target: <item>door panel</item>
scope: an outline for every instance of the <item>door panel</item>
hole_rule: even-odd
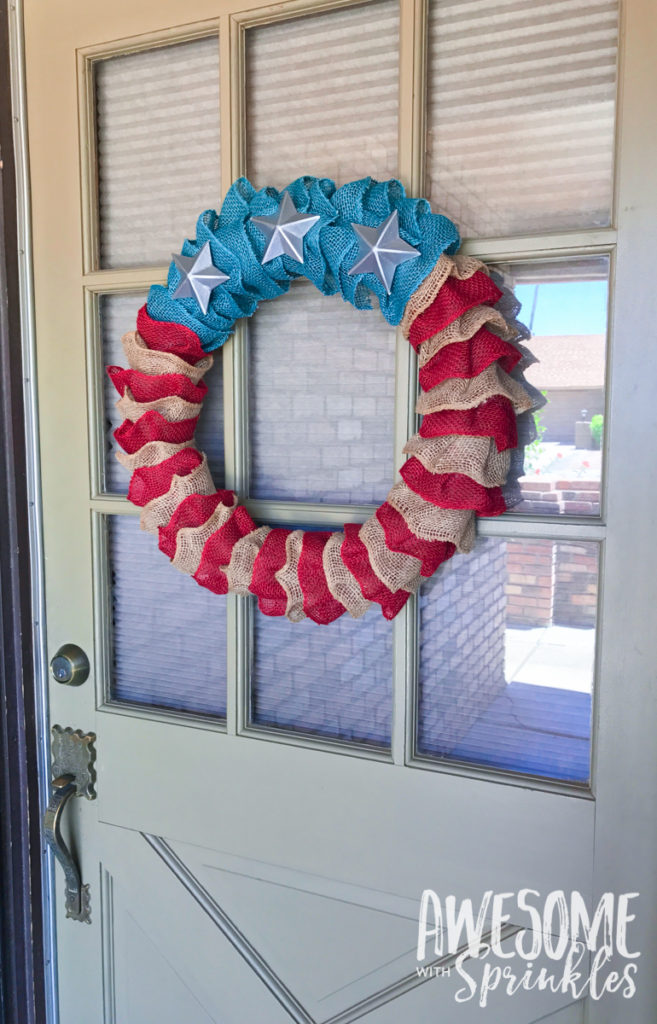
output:
[[[346,886],[332,879],[278,867],[122,829],[102,830],[107,859],[102,868],[112,926],[106,937],[113,953],[104,986],[114,992],[115,1019],[175,1024],[184,1012],[194,1024],[212,1021],[241,1024],[248,1012],[256,1019],[343,1024],[363,1018],[376,1022],[435,1019],[436,1013],[469,1024],[480,1019],[483,1007],[455,1000],[455,994],[480,981],[485,964],[464,960],[461,971],[448,967],[426,980],[415,971],[416,902],[362,887]],[[565,1024],[583,1019],[578,1008],[568,1007],[569,996],[530,992],[511,1002],[500,990],[493,989],[485,994],[485,1011],[518,1024],[547,1009],[551,1017],[555,1005],[565,1005]],[[533,969],[550,971],[550,960],[538,957]],[[512,936],[502,946],[507,952]],[[353,938],[345,945],[345,933]]]
[[[431,881],[418,885],[418,879],[436,879],[436,885],[449,887],[449,892],[513,891],[526,885],[546,893],[557,888],[591,890],[591,841],[595,807],[593,801],[502,785],[489,800],[487,785],[478,780],[420,771],[403,772],[392,764],[267,741],[245,740],[206,728],[193,730],[193,744],[190,748],[186,729],[166,722],[147,721],[115,713],[100,713],[104,736],[102,766],[107,780],[96,804],[102,821],[184,841],[191,840],[239,856],[292,865],[305,872],[340,877],[346,882],[418,899],[421,888],[432,887]],[[448,822],[459,823],[453,840],[446,831]],[[481,856],[464,858],[464,850],[481,850]],[[167,764],[187,769],[161,774]],[[156,764],[158,772],[143,769]]]
[[[657,479],[634,451],[654,434],[649,336],[657,314],[649,275],[657,143],[640,115],[654,71],[655,14],[644,0],[628,0],[617,212],[610,201],[617,8],[608,0],[582,0],[557,53],[552,7],[516,2],[492,13],[479,2],[266,3],[256,0],[91,4],[66,0],[51,11],[27,0],[26,43],[49,651],[73,641],[90,653],[92,677],[77,690],[51,683],[50,720],[97,733],[98,800],[74,803],[67,828],[92,894],[92,926],[64,919],[61,877],[56,890],[60,1023],[303,1022],[481,1020],[477,1003],[456,1003],[456,972],[422,983],[413,970],[418,902],[423,888],[477,902],[483,892],[634,891],[650,886],[655,849],[651,692],[657,650],[649,613],[657,600],[652,501]],[[605,325],[573,332],[571,349],[596,358],[596,401],[604,402],[603,456],[578,488],[521,480],[525,507],[497,522],[482,522],[473,559],[453,563],[392,625],[374,617],[325,629],[265,621],[247,599],[215,599],[178,576],[140,531],[119,471],[108,467],[111,420],[101,367],[121,360],[116,337],[151,283],[165,281],[169,254],[194,233],[194,218],[246,170],[261,184],[283,185],[303,171],[347,180],[360,174],[399,175],[411,194],[428,194],[465,229],[465,250],[498,265],[504,279],[520,290],[577,273],[579,284],[609,278],[613,316],[605,358]],[[216,455],[216,482],[238,490],[256,519],[326,529],[367,517],[413,428],[417,369],[406,342],[377,323],[327,313],[322,325],[301,289],[238,330],[222,353],[203,439]],[[491,1023],[612,1024],[619,1002],[572,1003],[572,995],[533,992],[491,995]],[[645,976],[639,995],[621,1008],[630,1024],[654,1017],[656,979]],[[321,481],[288,431],[287,386],[304,436],[311,425]],[[648,951],[657,926],[647,905],[636,944]],[[308,341],[311,373],[291,386]],[[381,445],[359,462],[380,419]],[[349,471],[341,478],[332,459],[342,445]],[[262,371],[267,359],[281,362],[279,379]],[[506,67],[510,93],[494,88]],[[547,326],[542,339],[570,337]]]

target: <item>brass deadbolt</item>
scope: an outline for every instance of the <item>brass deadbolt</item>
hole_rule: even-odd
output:
[[[50,663],[50,669],[55,680],[63,685],[78,686],[84,683],[89,676],[90,668],[88,659],[84,651],[74,644],[64,644],[56,653]]]

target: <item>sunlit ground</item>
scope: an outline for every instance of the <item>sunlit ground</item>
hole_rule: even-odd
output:
[[[553,625],[526,629],[506,628],[505,674],[507,683],[518,682],[538,686],[575,691],[590,694],[592,681],[595,635],[594,628],[580,628]]]

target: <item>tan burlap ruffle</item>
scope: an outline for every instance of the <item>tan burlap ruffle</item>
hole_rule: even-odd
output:
[[[127,360],[131,368],[150,375],[171,374],[181,374],[189,378],[196,385],[213,364],[213,358],[210,354],[203,358],[193,366],[174,354],[148,348],[146,344],[137,331],[127,333],[122,338],[122,343]]]
[[[403,481],[398,481],[388,494],[386,499],[404,518],[410,530],[422,540],[453,542],[459,551],[466,552],[472,549],[475,538],[475,514],[469,510],[440,509],[426,501],[410,489]]]
[[[123,395],[116,403],[116,408],[120,411],[124,418],[134,423],[143,415],[151,410],[159,413],[169,422],[174,423],[198,417],[201,410],[201,404],[189,402],[177,396],[171,396],[163,397],[147,403],[140,403],[135,401],[130,388],[126,387]]]
[[[532,402],[522,385],[503,370],[497,362],[489,366],[476,377],[463,379],[459,378],[450,378],[421,394],[416,405],[416,410],[421,416],[445,410],[464,410],[474,408],[496,394],[509,398],[517,414],[527,411],[532,408]]]
[[[253,565],[265,539],[271,530],[269,526],[262,526],[238,540],[233,548],[229,565],[221,567],[227,576],[230,592],[245,595],[250,595],[249,587],[253,572]]]
[[[323,553],[323,566],[329,590],[334,598],[342,604],[353,618],[360,618],[372,603],[363,597],[359,584],[342,560],[341,555],[341,548],[345,538],[344,532],[336,532],[331,534],[325,546]]]
[[[293,530],[286,539],[286,561],[282,568],[275,573],[275,578],[284,589],[287,597],[286,617],[294,622],[300,621],[306,617],[303,608],[303,595],[298,576],[298,568],[304,534],[304,530]]]
[[[501,313],[489,306],[482,305],[473,308],[439,332],[422,342],[418,354],[419,366],[423,367],[440,350],[447,345],[471,339],[477,331],[484,326],[504,340],[514,342],[517,338],[517,331],[508,325]]]
[[[453,435],[425,439],[416,434],[407,443],[403,449],[405,453],[415,456],[430,473],[458,473],[468,476],[486,488],[502,486],[506,481],[510,466],[510,451],[499,452],[493,438],[475,436]]]
[[[172,564],[180,571],[189,575],[194,575],[200,564],[203,549],[208,539],[228,521],[237,504],[236,498],[230,506],[220,503],[204,524],[194,527],[186,527],[179,530],[176,535],[176,548]]]
[[[192,494],[213,494],[216,490],[211,477],[206,456],[203,454],[203,460],[192,472],[185,476],[174,476],[170,487],[166,494],[154,499],[143,507],[140,518],[141,529],[157,534],[159,527],[167,524],[183,499]]]
[[[400,325],[404,336],[408,338],[413,321],[431,305],[448,277],[454,277],[460,280],[465,280],[473,276],[476,271],[481,270],[488,274],[486,266],[478,260],[457,254],[451,257],[446,254],[442,254],[430,274],[424,280],[409,299]]]
[[[132,454],[117,451],[116,456],[121,464],[132,473],[137,469],[153,467],[166,460],[185,448],[194,446],[194,439],[178,444],[170,442],[158,441],[147,442],[136,452]]]
[[[371,566],[378,577],[390,590],[394,592],[400,589],[415,592],[421,581],[420,571],[422,563],[419,559],[403,553],[390,551],[385,542],[385,533],[377,517],[373,515],[364,523],[359,532],[359,538],[366,546]]]

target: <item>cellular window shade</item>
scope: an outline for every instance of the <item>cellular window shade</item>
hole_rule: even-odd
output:
[[[251,496],[266,499],[354,503],[378,503],[384,499],[393,481],[394,442],[395,332],[386,323],[378,310],[357,311],[338,296],[324,297],[308,282],[298,281],[279,301],[263,303],[249,323],[249,396],[251,463]]]
[[[211,37],[102,60],[95,67],[95,87],[101,267],[118,267],[168,264],[171,252],[179,249],[185,237],[194,237],[197,216],[206,208],[215,208],[220,203],[219,70],[219,46],[217,36]]]
[[[269,618],[256,611],[254,622],[254,653],[252,665],[251,715],[254,724],[288,729],[351,741],[362,741],[379,745],[390,745],[392,702],[392,634],[390,626],[375,608],[371,608],[361,619],[355,620],[346,615],[333,622],[330,628],[323,628],[308,620],[293,624],[284,618]]]
[[[464,235],[495,236],[533,231],[600,226],[610,223],[614,132],[618,19],[617,0],[561,0],[537,3],[532,0],[431,0],[429,46],[428,167],[432,205],[456,220]]]
[[[158,548],[156,538],[140,530],[137,516],[108,516],[108,550],[111,586],[112,654],[111,696],[114,700],[224,716],[226,707],[226,603],[188,577],[174,570]]]
[[[249,177],[259,186],[269,185],[281,188],[302,174],[334,178],[338,184],[369,175],[383,180],[397,175],[399,5],[393,0],[368,4],[249,29],[246,38],[247,164]]]

